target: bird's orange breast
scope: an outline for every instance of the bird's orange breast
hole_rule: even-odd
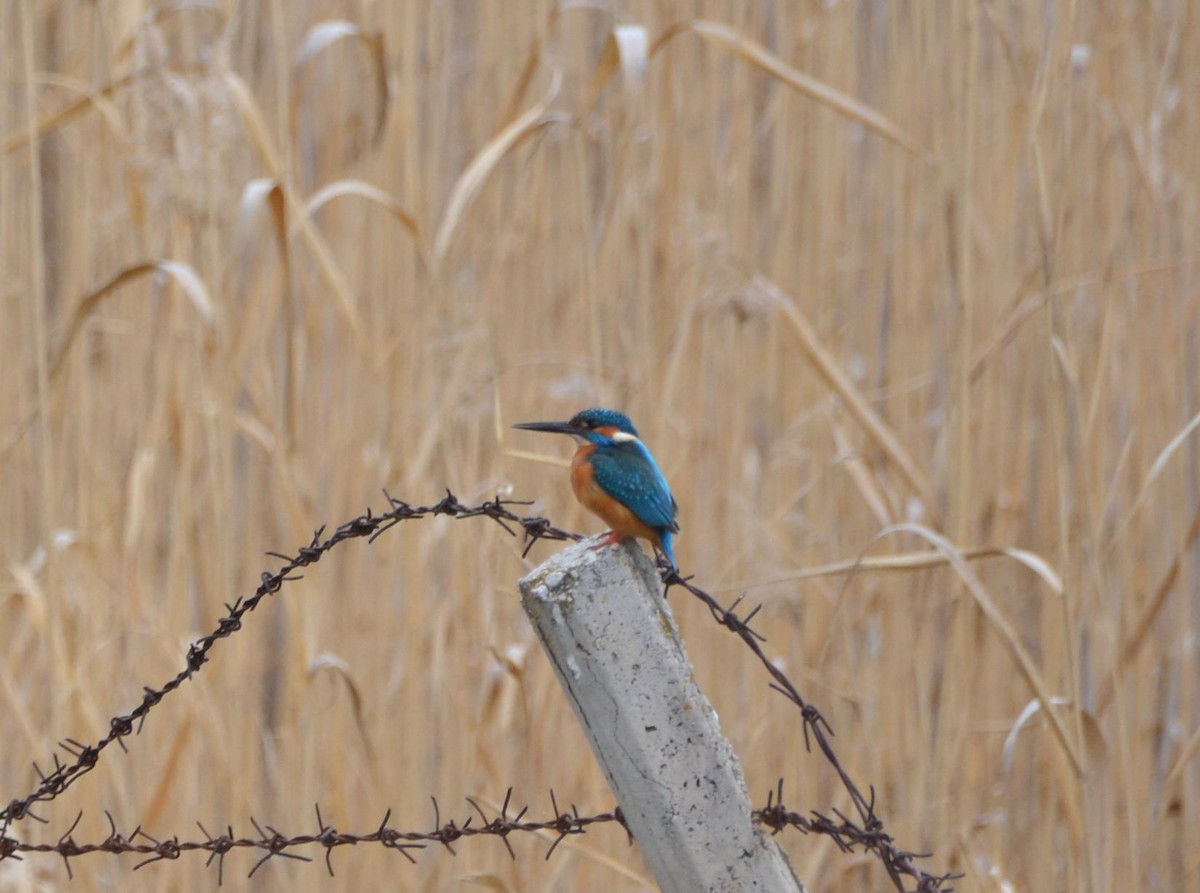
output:
[[[628,508],[605,491],[596,481],[590,457],[597,447],[592,444],[585,444],[576,451],[571,466],[571,482],[573,490],[580,503],[603,520],[616,532],[623,536],[643,538],[656,545],[660,545],[659,533],[640,519]]]

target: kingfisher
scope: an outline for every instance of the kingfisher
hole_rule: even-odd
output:
[[[672,536],[680,531],[676,519],[678,506],[660,469],[628,417],[612,409],[590,408],[579,412],[566,422],[530,422],[518,424],[514,428],[571,435],[579,445],[571,464],[571,480],[573,491],[581,504],[611,526],[611,532],[596,548],[631,538],[644,538],[663,553],[673,569],[677,569],[672,547]]]

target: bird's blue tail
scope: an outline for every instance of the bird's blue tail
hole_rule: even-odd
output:
[[[670,563],[673,569],[678,570],[678,566],[673,554],[672,541],[673,534],[669,531],[659,531],[660,548]]]

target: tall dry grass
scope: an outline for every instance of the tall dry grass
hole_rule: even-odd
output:
[[[680,563],[704,586],[766,603],[758,621],[773,654],[832,722],[846,767],[874,785],[888,830],[967,890],[1187,890],[1200,886],[1200,660],[1199,438],[1200,22],[1191,3],[629,3],[608,4],[6,3],[0,16],[0,263],[4,272],[0,337],[1,801],[26,793],[60,737],[88,740],[181,666],[185,645],[256,584],[268,549],[289,549],[393,492],[405,498],[535,496],[560,524],[597,529],[570,498],[563,470],[525,457],[563,458],[566,446],[509,431],[508,424],[600,404],[626,408],[661,459],[681,505]],[[505,790],[548,813],[548,790],[590,812],[612,800],[521,614],[513,581],[553,547],[521,560],[520,544],[489,524],[441,520],[340,549],[220,647],[196,681],[158,707],[140,735],[17,833],[52,840],[83,810],[78,840],[141,824],[159,838],[264,819],[288,834],[311,828],[313,802],[340,829],[367,829],[391,806],[397,827],[432,824],[431,794],[451,809]],[[415,867],[376,847],[338,852],[336,882],[318,866],[277,861],[255,875],[258,889],[351,889],[642,890],[646,875],[617,829],[570,840],[546,863],[540,843],[517,840],[515,862],[495,840],[424,853]],[[789,805],[825,810],[848,805],[826,765],[803,750],[799,723],[742,648],[694,604],[676,602],[686,640],[759,801],[781,775]],[[880,867],[820,839],[783,836],[796,869],[814,891],[888,888]],[[132,860],[78,859],[72,889],[213,889],[199,858],[130,872]],[[0,888],[57,889],[67,882],[55,859],[0,865]],[[250,858],[226,864],[238,886]]]

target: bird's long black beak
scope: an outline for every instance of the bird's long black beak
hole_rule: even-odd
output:
[[[578,434],[578,429],[569,422],[528,422],[516,424],[512,427],[519,429],[573,435]]]

